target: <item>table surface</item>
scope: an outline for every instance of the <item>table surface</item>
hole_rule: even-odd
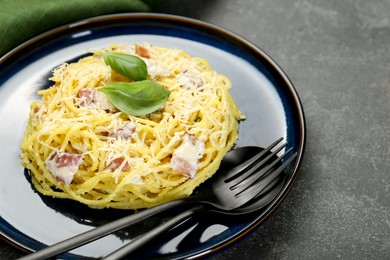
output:
[[[241,240],[210,258],[217,260],[232,259],[251,260],[256,258],[275,259],[382,259],[390,257],[390,54],[390,1],[386,0],[327,0],[299,0],[295,1],[273,0],[166,0],[158,12],[174,14],[195,18],[217,25],[239,34],[265,51],[284,69],[296,87],[304,107],[307,124],[307,141],[304,161],[297,181],[284,202],[263,224]],[[13,259],[23,254],[0,240],[0,259]]]

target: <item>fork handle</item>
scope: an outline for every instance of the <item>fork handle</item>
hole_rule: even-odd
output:
[[[181,199],[175,200],[147,209],[141,211],[133,214],[108,223],[62,241],[20,258],[19,260],[33,260],[46,259],[70,250],[80,246],[98,239],[121,229],[132,224],[139,222],[147,218],[155,215],[159,213],[167,210],[184,204],[188,199]]]
[[[201,205],[185,211],[166,222],[151,230],[139,236],[124,246],[111,253],[101,260],[112,260],[121,259],[158,236],[176,225],[186,219],[192,215],[196,212],[205,207]]]

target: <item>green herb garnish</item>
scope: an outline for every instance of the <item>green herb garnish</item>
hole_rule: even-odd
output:
[[[161,108],[169,97],[170,91],[163,86],[151,80],[146,80],[148,74],[146,63],[140,58],[134,55],[117,53],[104,53],[103,56],[105,63],[111,67],[111,69],[124,76],[135,81],[130,83],[122,82],[117,82],[98,89],[100,91],[106,94],[112,104],[121,111],[129,115],[138,116],[149,114]]]
[[[114,53],[104,53],[103,56],[105,63],[111,67],[111,69],[122,75],[131,79],[135,81],[145,80],[148,74],[147,71],[147,66],[145,62],[140,58],[136,56],[128,54]]]
[[[113,105],[123,112],[129,115],[138,116],[149,114],[161,108],[168,98],[170,94],[170,91],[161,85],[153,81],[149,80],[142,80],[144,81],[130,82],[132,83],[119,82],[108,85],[98,89],[100,91],[105,93]]]

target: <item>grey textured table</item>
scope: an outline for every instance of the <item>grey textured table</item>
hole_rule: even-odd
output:
[[[266,51],[289,75],[300,95],[306,114],[308,136],[304,161],[297,181],[287,198],[265,223],[257,228],[253,232],[230,247],[211,257],[216,260],[233,259],[249,260],[261,258],[270,259],[390,259],[390,46],[390,0],[299,0],[295,1],[279,0],[167,0],[165,5],[161,7],[160,12],[182,15],[209,22],[237,33]],[[0,240],[0,259],[13,259],[22,254]]]

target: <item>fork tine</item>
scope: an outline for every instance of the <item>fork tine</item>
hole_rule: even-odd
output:
[[[229,182],[236,178],[237,176],[237,174],[239,174],[244,170],[248,168],[254,164],[255,162],[261,158],[285,138],[281,137],[273,143],[263,150],[256,155],[251,158],[250,159],[245,161],[229,170],[225,176],[226,178],[225,182]]]
[[[236,194],[237,197],[243,197],[248,201],[255,197],[260,193],[277,177],[278,177],[281,172],[294,160],[298,153],[294,153],[294,154],[290,156],[290,158],[281,165],[275,170],[260,180],[259,181],[255,181],[252,185]]]
[[[283,159],[288,153],[292,151],[292,148],[288,149],[285,153],[278,157],[269,164],[259,170],[259,172],[251,175],[247,178],[239,183],[235,184],[231,189],[233,189],[238,193],[242,192],[243,191],[258,181],[263,179],[272,172],[271,169],[275,167],[275,165]]]
[[[248,179],[249,175],[250,176],[271,159],[275,157],[277,153],[279,153],[287,144],[287,142],[280,147],[270,154],[265,158],[259,162],[255,163],[252,168],[242,173],[236,178],[235,177],[234,182],[235,184],[230,187],[234,190],[238,184],[242,184],[243,181]],[[261,177],[263,175],[269,170],[264,170],[271,168],[266,166],[261,172],[261,174],[259,173],[256,174],[257,178]],[[290,150],[273,162],[273,166],[274,165],[284,157],[287,153],[291,151],[291,147]]]

